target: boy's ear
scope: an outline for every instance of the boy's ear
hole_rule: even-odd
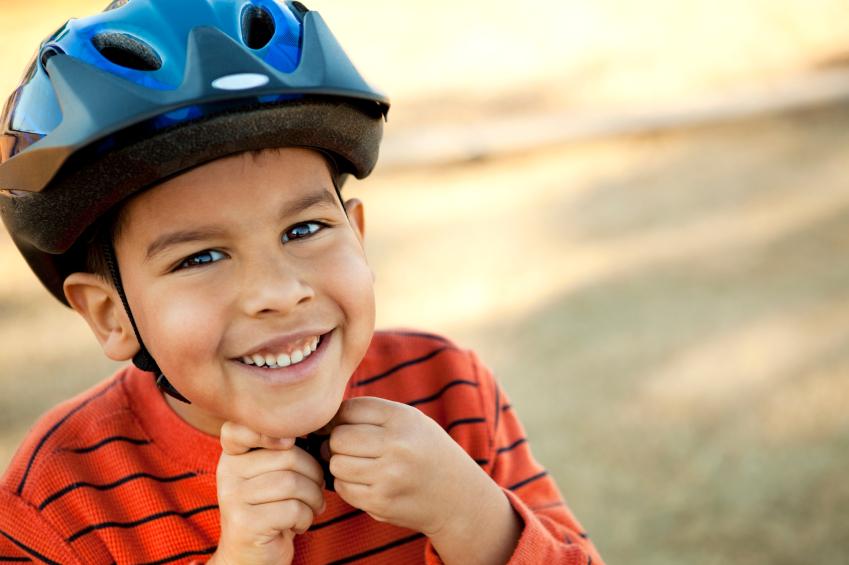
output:
[[[130,360],[140,349],[128,316],[114,287],[96,274],[79,272],[70,275],[64,280],[64,293],[69,303],[86,321],[94,333],[107,357],[116,361]]]
[[[355,198],[345,200],[345,206],[350,222],[356,233],[361,243],[363,243],[365,231],[364,208],[363,202]]]

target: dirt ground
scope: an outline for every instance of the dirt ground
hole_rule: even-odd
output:
[[[833,107],[716,127],[555,148],[513,157],[446,168],[379,174],[347,190],[365,200],[369,217],[367,243],[377,278],[380,325],[415,326],[446,333],[479,350],[503,382],[526,425],[535,454],[548,467],[610,564],[780,564],[841,562],[849,548],[849,487],[844,477],[849,460],[849,304],[849,194],[845,180],[845,157],[849,148],[849,107]],[[0,342],[0,469],[28,427],[44,409],[99,380],[115,367],[103,359],[84,325],[45,294],[26,270],[5,236],[0,241]]]
[[[567,145],[436,169],[387,169],[346,190],[366,201],[369,256],[377,275],[379,326],[414,326],[443,333],[474,349],[494,368],[526,425],[533,450],[555,478],[608,562],[638,565],[779,565],[844,562],[849,551],[849,410],[849,195],[845,173],[849,142],[849,106],[828,107],[696,129]],[[657,11],[620,0],[546,3],[557,14],[533,29],[538,17],[529,11],[514,16],[528,30],[545,29],[538,44],[514,43],[547,55],[510,80],[497,71],[516,62],[490,42],[513,21],[504,15],[466,35],[461,25],[489,5],[506,9],[506,2],[457,4],[432,62],[430,45],[404,33],[434,29],[420,23],[441,21],[438,4],[400,14],[400,3],[370,0],[365,3],[398,24],[377,42],[352,43],[356,60],[380,61],[369,75],[396,95],[390,127],[414,128],[428,118],[480,120],[485,114],[456,116],[445,110],[462,90],[465,110],[498,113],[533,103],[562,108],[675,95],[732,83],[758,67],[766,78],[793,66],[840,60],[848,9],[843,0],[783,0],[784,12],[771,0],[738,3],[721,14],[713,1],[655,2]],[[0,470],[38,414],[113,372],[83,323],[44,292],[0,229]],[[2,6],[0,31],[22,48],[0,61],[0,85],[12,84],[45,24],[35,6],[60,22],[73,5],[99,8],[106,0],[48,0]],[[346,46],[367,21],[365,10],[330,0],[321,3]],[[454,53],[464,63],[442,75],[445,59]],[[515,93],[516,81],[547,87]],[[665,31],[665,16],[688,24]],[[705,41],[723,30],[715,49]],[[673,44],[680,58],[663,59]]]
[[[555,149],[500,161],[472,164],[450,170],[376,178],[362,193],[372,207],[370,250],[376,266],[384,322],[414,321],[456,336],[480,350],[504,382],[527,425],[535,451],[552,472],[610,563],[651,564],[779,564],[843,562],[849,546],[849,487],[844,479],[849,453],[849,268],[843,259],[849,251],[849,191],[846,187],[845,158],[849,144],[849,107],[831,108],[709,128]]]

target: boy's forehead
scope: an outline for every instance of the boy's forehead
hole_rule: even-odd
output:
[[[266,216],[271,213],[278,217],[297,214],[313,207],[341,208],[326,159],[317,152],[299,148],[285,148],[280,150],[241,153],[204,164],[149,189],[130,200],[122,212],[122,220],[131,224],[164,224],[176,227],[208,221],[237,220],[248,214]]]
[[[279,201],[288,199],[294,206],[309,194],[328,192],[332,195],[334,189],[329,166],[324,158],[317,152],[302,148],[282,148],[274,150],[264,150],[260,152],[243,152],[208,162],[166,180],[139,194],[133,201],[149,201],[159,203],[168,200],[195,199],[200,205],[214,194],[219,200],[223,199],[241,201],[248,195],[263,196]]]

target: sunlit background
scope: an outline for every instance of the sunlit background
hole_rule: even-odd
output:
[[[530,442],[609,563],[652,565],[843,563],[849,553],[849,225],[849,6],[846,0],[650,0],[432,1],[328,0],[306,3],[322,14],[363,72],[394,99],[381,164],[372,178],[345,189],[366,201],[369,254],[376,274],[380,325],[417,327],[442,332],[479,351],[500,378],[527,427]],[[47,296],[3,232],[0,246],[0,470],[39,413],[113,372],[83,323]],[[40,40],[69,17],[101,9],[107,0],[33,0],[0,3],[0,92],[10,92]]]

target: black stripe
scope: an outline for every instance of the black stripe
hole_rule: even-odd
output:
[[[453,421],[446,426],[445,429],[446,432],[450,432],[453,428],[461,425],[477,423],[485,423],[487,419],[483,418],[476,417],[474,418],[466,418],[460,419]]]
[[[512,407],[512,405],[511,404],[507,404],[503,406],[502,405],[501,412],[505,412],[511,409]]]
[[[178,560],[187,557],[199,555],[208,555],[213,554],[216,550],[218,546],[211,546],[211,547],[203,549],[191,551],[187,551],[182,553],[164,558],[156,561],[148,562],[139,565],[160,565]]]
[[[500,388],[496,382],[495,399],[495,418],[494,429],[497,433],[499,425],[500,413],[501,413],[500,406]]]
[[[218,505],[209,505],[183,512],[169,511],[162,512],[148,516],[132,522],[107,522],[91,525],[71,535],[66,541],[71,542],[96,530],[114,527],[128,529],[159,519],[172,516],[187,518],[199,513],[206,511],[218,509]]]
[[[393,548],[425,537],[424,533],[417,533],[417,534],[400,539],[385,545],[338,560],[329,563],[326,565],[340,565],[358,560]]]
[[[592,565],[592,557],[590,556],[588,556],[588,565]]]
[[[578,535],[582,538],[585,539],[589,539],[589,538],[588,534],[584,532],[580,532]]]
[[[442,396],[446,391],[455,386],[464,385],[469,385],[474,387],[478,387],[478,383],[472,381],[460,379],[456,379],[446,384],[437,392],[429,396],[407,402],[408,405],[413,406],[433,401]]]
[[[32,558],[24,557],[1,556],[0,557],[0,562],[32,562]]]
[[[516,483],[507,487],[510,490],[516,490],[530,483],[546,476],[548,473],[547,471],[543,471],[539,473]]]
[[[482,459],[474,459],[475,463],[476,463],[481,466],[485,465],[489,463],[489,459],[484,459],[486,458]]]
[[[511,444],[507,446],[499,448],[496,451],[497,454],[501,454],[512,450],[518,446],[522,444],[527,442],[527,438],[520,438]]]
[[[89,403],[105,394],[118,383],[123,382],[125,377],[123,375],[111,383],[103,390],[82,402],[73,409],[50,428],[41,439],[30,457],[24,474],[22,477],[17,489],[17,494],[21,495],[32,466],[37,455],[50,436],[57,431],[59,427],[63,424],[72,416],[79,411]]]
[[[442,343],[447,344],[452,343],[447,339],[441,336],[424,332],[396,331],[380,331],[376,333],[391,335],[402,336],[415,337],[433,340]]]
[[[314,524],[310,526],[309,531],[315,531],[323,528],[346,520],[360,515],[365,513],[364,511],[358,509],[320,523]]]
[[[447,347],[441,347],[421,357],[415,358],[401,363],[391,368],[384,372],[362,380],[355,383],[354,386],[363,386],[384,378],[389,376],[398,371],[406,367],[422,363],[427,361],[444,351],[455,348]]]
[[[78,454],[88,453],[96,450],[103,446],[113,442],[118,442],[118,441],[130,443],[136,445],[145,445],[150,443],[150,440],[133,438],[122,436],[112,436],[102,440],[95,444],[90,446],[70,449],[69,447],[66,451]]]
[[[173,482],[197,476],[196,473],[190,472],[176,476],[162,477],[155,476],[147,473],[137,473],[129,475],[111,483],[105,484],[94,484],[86,482],[79,482],[69,485],[47,497],[39,506],[39,510],[42,510],[51,503],[68,493],[80,488],[91,488],[100,491],[105,491],[115,488],[133,480],[144,478],[150,479],[162,483]]]
[[[32,549],[5,532],[5,531],[0,530],[0,535],[2,535],[14,544],[25,552],[33,556],[50,565],[60,565],[59,563],[51,560],[34,549]]]

